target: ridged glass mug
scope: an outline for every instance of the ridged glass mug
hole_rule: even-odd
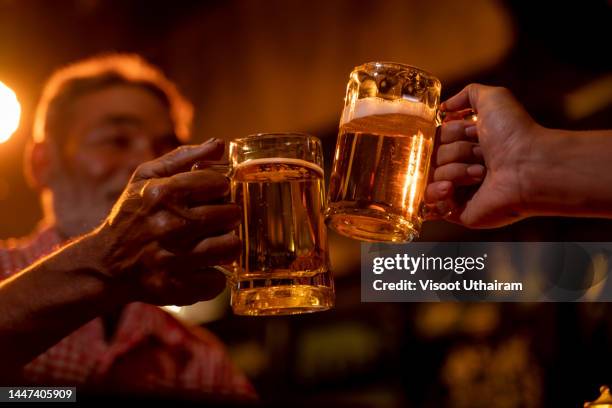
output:
[[[231,141],[229,147],[231,190],[231,200],[242,207],[243,216],[239,232],[243,246],[240,261],[233,265],[230,281],[231,291],[231,303],[234,313],[242,315],[276,315],[305,313],[326,310],[334,306],[334,285],[330,271],[326,227],[323,214],[325,196],[322,147],[319,139],[311,135],[296,133],[270,133],[249,136]]]
[[[331,174],[326,217],[326,223],[340,234],[365,241],[396,242],[408,242],[418,236],[426,207],[423,203],[436,129],[440,122],[438,114],[441,85],[439,80],[427,72],[404,64],[373,62],[356,67],[350,74]]]

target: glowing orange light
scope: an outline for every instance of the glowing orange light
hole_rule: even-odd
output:
[[[0,143],[6,142],[17,129],[19,125],[21,112],[21,108],[15,93],[11,89],[1,82],[0,83]]]

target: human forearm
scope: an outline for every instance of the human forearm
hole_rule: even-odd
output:
[[[519,173],[522,189],[521,193],[527,212],[531,215],[546,215],[612,217],[612,168],[610,167],[612,155],[612,131],[570,131],[539,128]]]
[[[240,208],[234,204],[216,204],[226,199],[230,189],[229,180],[213,170],[182,171],[200,160],[220,160],[224,150],[223,143],[213,140],[198,146],[186,146],[139,166],[107,218],[97,230],[33,265],[0,285],[0,377],[11,377],[25,363],[89,320],[132,301],[143,301],[159,305],[170,304],[184,305],[213,298],[225,288],[225,276],[218,270],[206,267],[236,259],[240,252],[240,241],[233,231],[240,222]]]
[[[0,362],[0,378],[15,378],[22,366],[36,356],[91,319],[127,301],[124,291],[104,273],[103,259],[104,255],[104,241],[94,233],[78,240],[36,263],[13,277],[0,283]]]

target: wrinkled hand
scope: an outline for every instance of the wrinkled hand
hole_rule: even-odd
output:
[[[524,212],[525,206],[521,192],[520,167],[539,131],[540,127],[507,89],[476,84],[471,84],[441,105],[441,110],[447,114],[440,130],[437,150],[434,156],[432,181],[426,190],[426,202],[431,203],[442,203],[454,209],[448,220],[473,228],[491,228],[509,224],[527,216]],[[477,113],[477,121],[462,119],[462,112],[470,108]]]
[[[224,203],[230,191],[229,179],[217,172],[209,170],[188,171],[192,164],[199,160],[218,160],[223,154],[224,146],[221,140],[212,140],[201,145],[181,147],[159,158],[139,166],[107,219],[95,233],[105,244],[104,264],[103,272],[114,282],[119,282],[129,293],[130,300],[144,301],[156,304],[189,304],[214,297],[225,288],[225,276],[211,266],[229,263],[240,255],[240,239],[232,232],[240,222],[240,210],[237,205]]]

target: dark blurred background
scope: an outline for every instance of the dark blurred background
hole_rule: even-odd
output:
[[[323,140],[330,163],[348,74],[352,67],[371,60],[404,62],[426,69],[442,79],[444,99],[472,81],[509,87],[537,121],[548,127],[574,129],[612,128],[611,3],[606,1],[564,2],[506,2],[490,0],[425,2],[416,0],[238,1],[0,0],[0,80],[15,90],[23,109],[20,128],[0,149],[0,239],[25,235],[34,228],[41,215],[37,197],[28,187],[23,176],[23,150],[30,135],[34,108],[45,79],[59,66],[104,51],[135,51],[161,67],[196,105],[195,142],[216,136],[227,140],[255,132],[297,130],[315,134]],[[240,318],[228,312],[223,298],[190,315],[191,321],[203,322],[226,343],[234,358],[250,377],[266,402],[377,407],[529,407],[578,406],[596,396],[599,385],[612,382],[612,308],[607,304],[360,304],[358,242],[331,235],[332,269],[336,276],[337,308],[331,312],[287,318]],[[527,220],[505,228],[488,231],[472,231],[443,222],[425,223],[421,241],[612,241],[612,221],[592,219],[544,218]]]

